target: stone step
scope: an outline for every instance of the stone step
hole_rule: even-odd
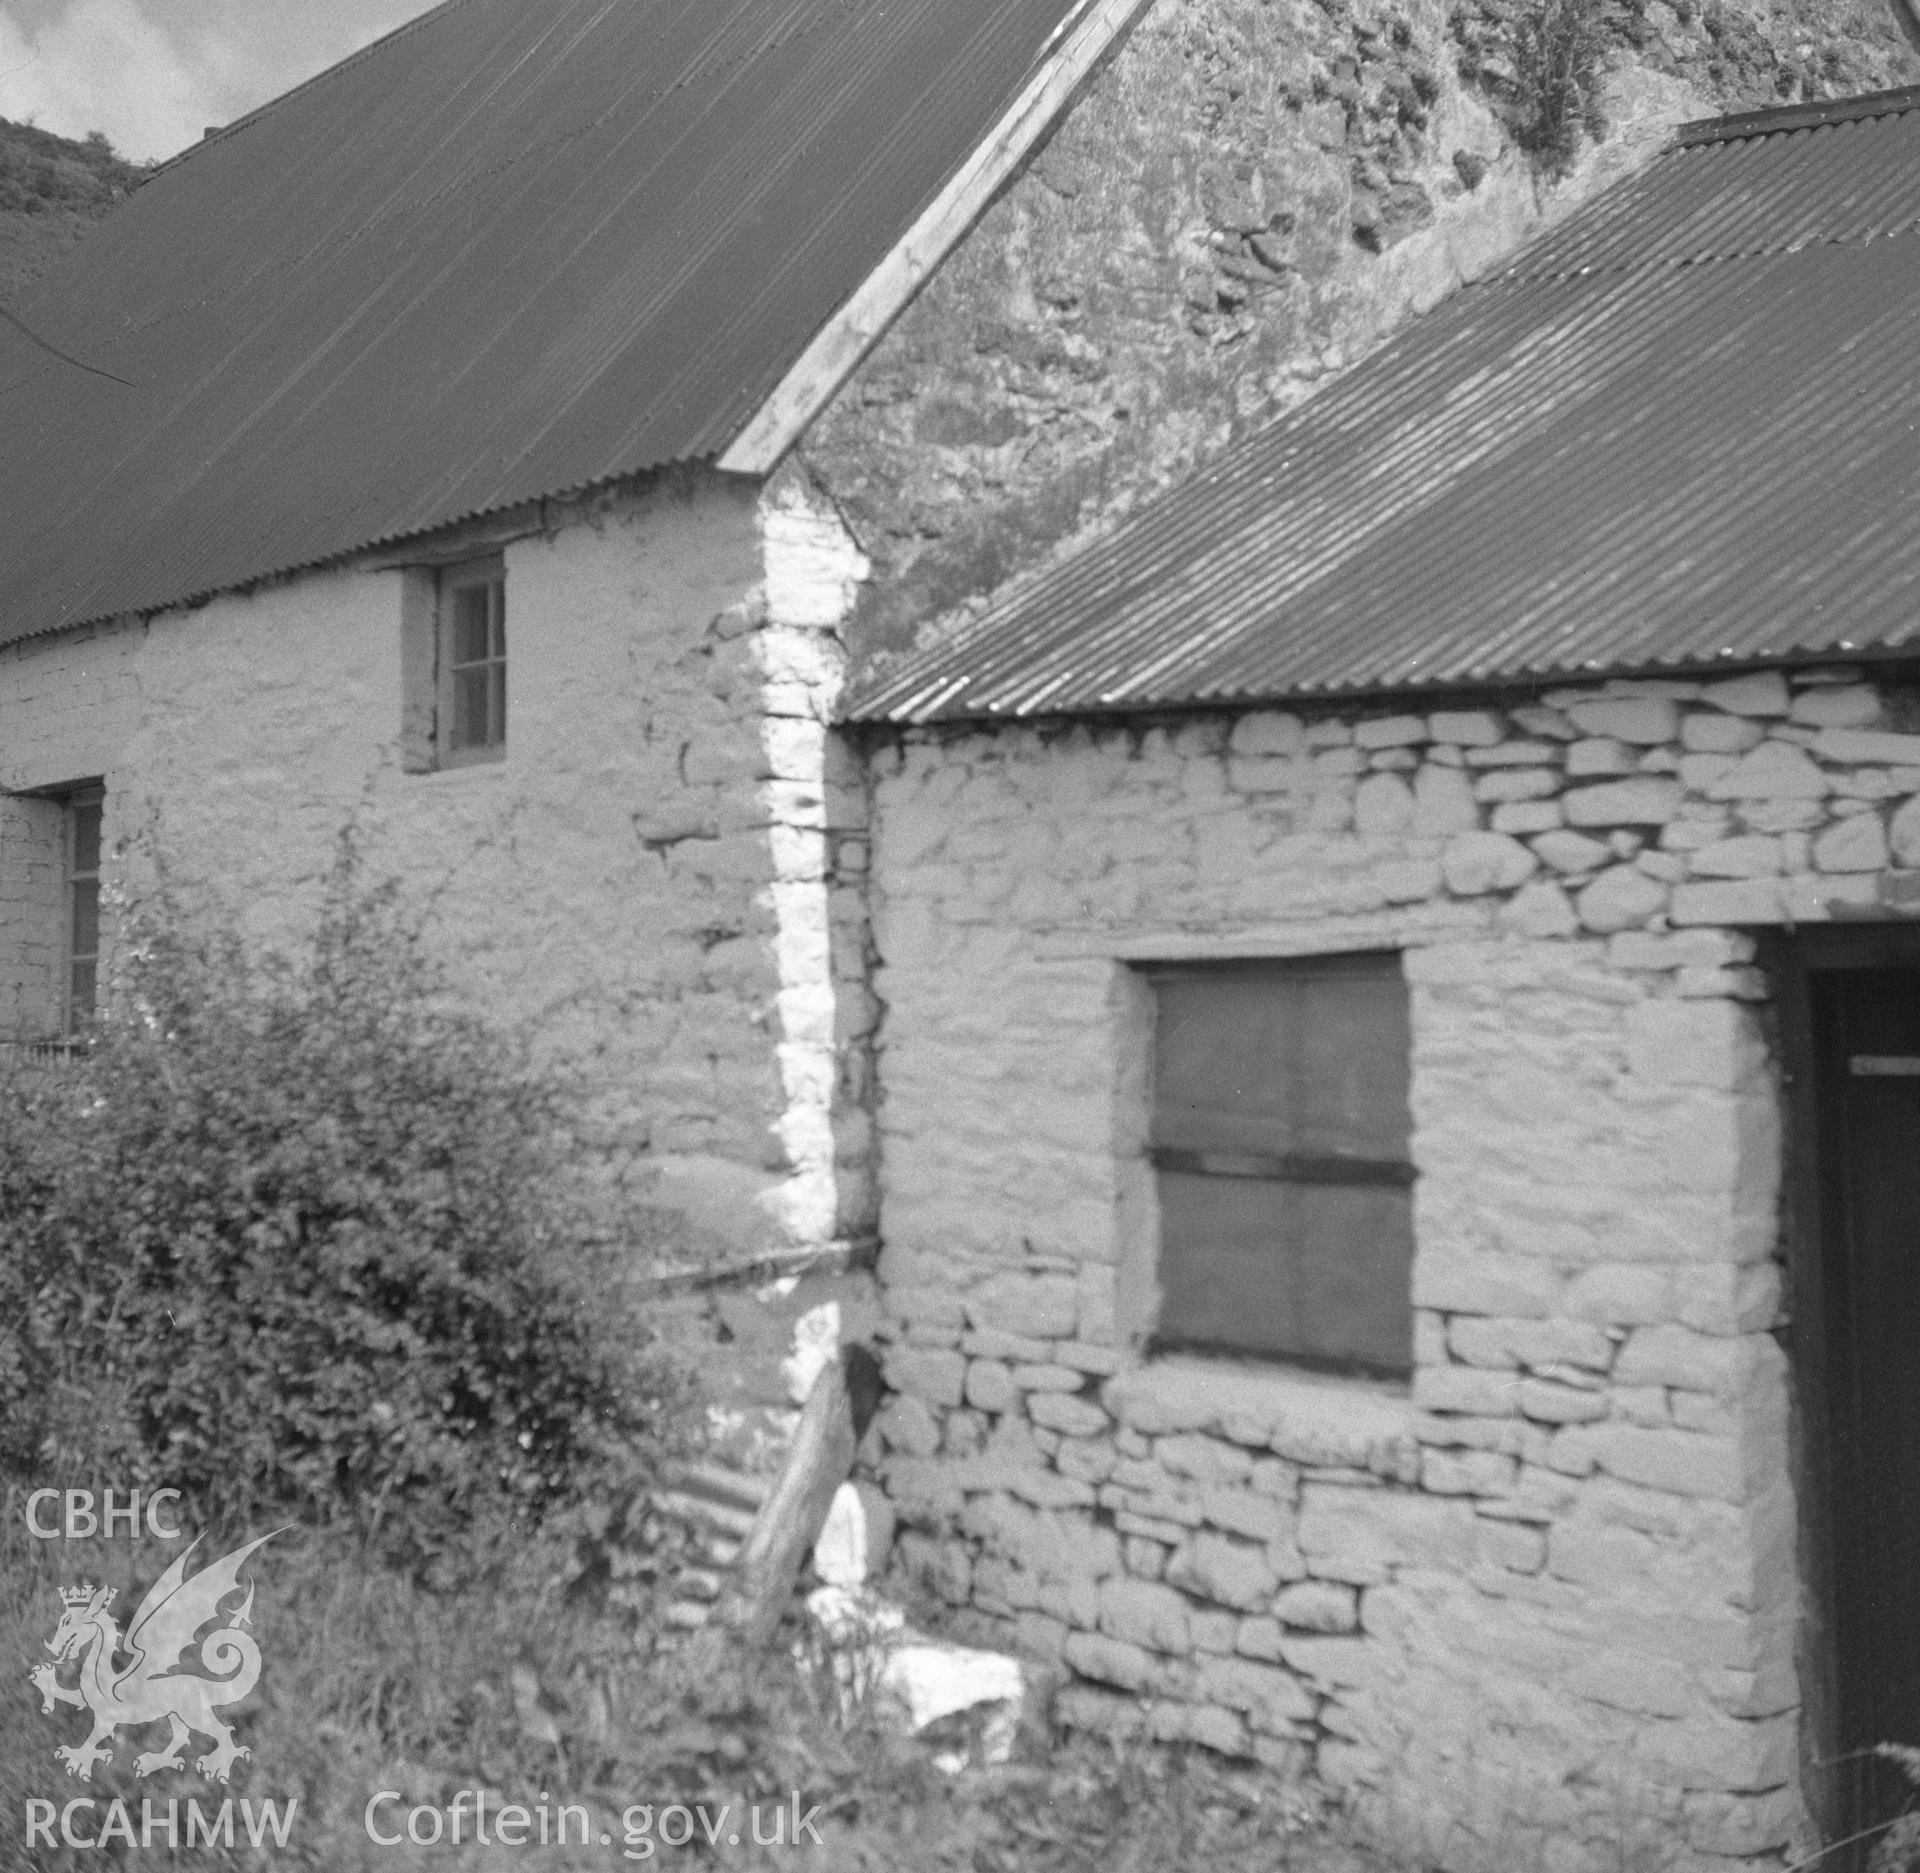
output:
[[[756,1512],[751,1508],[678,1489],[668,1489],[656,1493],[654,1500],[658,1511],[694,1527],[742,1541],[753,1525]]]
[[[771,1487],[771,1479],[752,1475],[721,1463],[707,1461],[681,1464],[669,1471],[669,1481],[681,1492],[757,1512]]]

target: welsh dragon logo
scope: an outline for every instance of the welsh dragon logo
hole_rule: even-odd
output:
[[[47,1647],[55,1663],[38,1665],[28,1675],[43,1697],[43,1715],[63,1704],[92,1710],[93,1731],[80,1746],[59,1746],[53,1753],[79,1780],[91,1780],[94,1766],[113,1757],[108,1742],[119,1728],[169,1722],[167,1747],[135,1757],[137,1776],[180,1767],[191,1732],[213,1738],[214,1748],[195,1760],[200,1774],[226,1784],[235,1761],[251,1756],[214,1712],[247,1696],[259,1679],[262,1656],[249,1632],[254,1586],[248,1581],[244,1603],[198,1645],[196,1662],[215,1677],[180,1668],[202,1629],[220,1617],[220,1605],[239,1590],[239,1569],[272,1533],[237,1548],[186,1580],[185,1567],[198,1538],[153,1583],[134,1614],[123,1643],[109,1609],[116,1590],[89,1584],[60,1590],[64,1613]],[[79,1686],[71,1689],[57,1681],[59,1665],[79,1660]]]

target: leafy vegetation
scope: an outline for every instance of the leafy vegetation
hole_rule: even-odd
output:
[[[49,270],[98,220],[139,186],[150,170],[121,158],[98,131],[81,140],[69,139],[31,125],[0,119],[0,305],[11,306],[27,287]]]
[[[596,1237],[566,1089],[534,1071],[525,1050],[458,1006],[389,891],[364,888],[347,842],[311,947],[302,958],[253,962],[229,934],[201,934],[164,906],[137,920],[126,980],[84,1055],[58,1071],[24,1071],[0,1090],[0,1450],[17,1475],[166,1483],[186,1490],[216,1524],[289,1516],[348,1525],[397,1563],[447,1579],[484,1564],[505,1535],[631,1479],[671,1437],[673,1388]]]

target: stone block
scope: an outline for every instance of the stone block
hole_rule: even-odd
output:
[[[1575,934],[1581,925],[1573,903],[1560,883],[1550,880],[1536,880],[1522,886],[1499,912],[1501,926],[1537,940],[1562,938]]]
[[[1078,1327],[1079,1299],[1075,1277],[1063,1274],[1029,1274],[1009,1272],[994,1275],[964,1298],[967,1320],[977,1328],[994,1328],[1039,1340],[1073,1337]]]
[[[1555,1424],[1590,1422],[1608,1416],[1608,1398],[1599,1391],[1552,1383],[1544,1379],[1530,1378],[1520,1386],[1519,1407],[1523,1415],[1537,1422]]]
[[[1828,815],[1825,801],[1813,798],[1750,799],[1741,805],[1740,818],[1750,830],[1770,834],[1788,834],[1804,832],[1823,823]]]
[[[1706,755],[1735,756],[1746,752],[1764,738],[1764,729],[1752,719],[1711,711],[1692,711],[1683,718],[1680,725],[1680,739],[1683,747],[1692,752]]]
[[[1438,711],[1427,717],[1428,738],[1435,742],[1466,746],[1491,746],[1505,738],[1505,730],[1499,716],[1487,711]]]
[[[1066,1636],[1062,1652],[1068,1665],[1081,1676],[1137,1694],[1146,1694],[1154,1688],[1158,1674],[1158,1661],[1139,1645],[1109,1635],[1076,1631]]]
[[[1203,1520],[1215,1528],[1265,1543],[1291,1542],[1294,1530],[1294,1515],[1290,1504],[1274,1497],[1230,1484],[1219,1484],[1203,1489],[1198,1502]]]
[[[1491,830],[1513,836],[1530,836],[1560,829],[1564,823],[1564,814],[1557,801],[1542,798],[1514,800],[1497,806],[1490,820]]]
[[[939,1446],[939,1426],[923,1399],[909,1394],[899,1393],[889,1399],[879,1415],[878,1426],[882,1440],[888,1447],[911,1457],[930,1458],[937,1453]]]
[[[1359,1629],[1358,1592],[1353,1586],[1322,1580],[1306,1580],[1283,1588],[1273,1601],[1273,1615],[1288,1629],[1326,1634],[1351,1633]]]
[[[938,1407],[959,1406],[963,1401],[967,1361],[955,1350],[895,1345],[888,1348],[884,1358],[885,1379],[890,1388]]]
[[[1067,1430],[1058,1423],[1043,1427],[1059,1432],[1065,1439],[1055,1456],[1055,1464],[1061,1473],[1096,1486],[1107,1481],[1117,1458],[1114,1447],[1103,1439],[1095,1441],[1091,1435]],[[1047,1395],[1051,1409],[1057,1410],[1059,1401],[1055,1395]]]
[[[1746,1495],[1738,1448],[1727,1441],[1677,1429],[1653,1429],[1621,1424],[1581,1427],[1586,1447],[1601,1470],[1622,1480],[1683,1497],[1738,1502]]]
[[[1636,745],[1654,745],[1675,740],[1680,728],[1679,710],[1673,699],[1644,696],[1599,698],[1570,704],[1565,712],[1584,735],[1609,738]]]
[[[1577,735],[1564,711],[1544,704],[1526,704],[1509,711],[1513,724],[1523,733],[1530,736],[1562,742],[1572,741]]]
[[[1371,750],[1416,745],[1428,739],[1425,718],[1408,715],[1400,715],[1359,722],[1354,725],[1354,741],[1356,746]]]
[[[1707,1334],[1745,1334],[1769,1331],[1779,1323],[1782,1301],[1782,1272],[1777,1263],[1767,1261],[1738,1265],[1715,1263],[1679,1267],[1672,1271],[1672,1317],[1682,1325]]]
[[[1354,831],[1364,838],[1388,838],[1407,832],[1416,814],[1412,789],[1395,772],[1371,773],[1357,787],[1354,802]]]
[[[1613,967],[1626,969],[1675,970],[1691,967],[1718,968],[1750,962],[1757,951],[1753,939],[1739,932],[1694,929],[1672,934],[1630,933],[1614,937],[1608,947],[1608,961]]]
[[[1466,1365],[1424,1366],[1414,1374],[1412,1390],[1413,1404],[1420,1410],[1488,1417],[1513,1415],[1517,1408],[1516,1382],[1508,1373]]]
[[[1739,1336],[1703,1334],[1675,1323],[1636,1327],[1621,1348],[1612,1375],[1616,1384],[1661,1386],[1728,1396],[1737,1390],[1748,1367],[1745,1340]]]
[[[1228,747],[1231,755],[1247,757],[1292,756],[1304,752],[1306,745],[1304,725],[1298,716],[1278,711],[1255,711],[1238,717],[1229,738]]]
[[[1778,671],[1762,671],[1707,685],[1699,695],[1702,702],[1727,713],[1747,717],[1785,717],[1790,713],[1791,699],[1784,677]]]
[[[1413,1275],[1413,1299],[1415,1306],[1444,1312],[1529,1317],[1545,1316],[1555,1312],[1564,1280],[1556,1268],[1542,1264],[1522,1263],[1506,1257],[1471,1254],[1430,1248],[1416,1256]]]
[[[1858,729],[1879,720],[1882,711],[1881,699],[1875,689],[1867,684],[1845,684],[1806,689],[1794,698],[1790,713],[1793,722],[1818,728]]]
[[[1229,1655],[1234,1653],[1238,1618],[1232,1613],[1193,1608],[1188,1611],[1192,1648],[1196,1654]]]
[[[1514,1457],[1494,1450],[1454,1450],[1428,1449],[1423,1453],[1420,1484],[1429,1494],[1451,1496],[1503,1496],[1512,1489],[1518,1469]]]
[[[1283,1732],[1287,1725],[1312,1721],[1317,1701],[1289,1670],[1241,1658],[1204,1658],[1197,1667],[1196,1690],[1205,1700],[1245,1713],[1255,1727],[1271,1734]]]
[[[1411,830],[1416,837],[1438,837],[1477,829],[1481,819],[1468,777],[1460,770],[1427,762],[1414,774],[1415,815]]]
[[[1570,777],[1588,779],[1623,775],[1634,771],[1635,755],[1624,743],[1610,738],[1577,740],[1566,752],[1566,771]]]
[[[1283,1578],[1265,1548],[1211,1531],[1196,1534],[1170,1561],[1166,1577],[1171,1585],[1218,1605],[1246,1611],[1265,1611]]]
[[[1115,1576],[1101,1582],[1099,1598],[1100,1631],[1145,1650],[1183,1656],[1191,1649],[1187,1601],[1169,1585]]]
[[[1473,786],[1476,801],[1487,804],[1542,801],[1558,792],[1562,783],[1560,773],[1552,769],[1516,767],[1493,771],[1482,776]]]
[[[1440,858],[1446,887],[1457,895],[1469,896],[1514,889],[1530,876],[1539,862],[1525,845],[1508,835],[1491,832],[1467,832],[1451,840]]]
[[[1822,758],[1838,763],[1908,766],[1920,765],[1920,735],[1835,727],[1820,730],[1813,743],[1813,751]]]
[[[1236,1483],[1248,1478],[1253,1466],[1253,1458],[1245,1449],[1217,1438],[1191,1433],[1161,1437],[1155,1442],[1154,1457],[1160,1466],[1175,1476],[1203,1483]]]
[[[1035,1424],[1076,1440],[1097,1436],[1108,1428],[1111,1422],[1108,1414],[1090,1399],[1077,1395],[1054,1391],[1032,1393],[1027,1400],[1027,1413]]]
[[[1568,824],[1573,827],[1627,827],[1662,824],[1677,817],[1683,798],[1679,782],[1654,775],[1637,777],[1576,788],[1561,797]]]
[[[1870,811],[1846,818],[1816,837],[1812,846],[1812,863],[1818,871],[1844,873],[1877,872],[1885,868],[1889,860],[1889,848],[1886,833],[1878,815]]]
[[[1542,1571],[1546,1562],[1547,1542],[1544,1530],[1531,1524],[1483,1518],[1477,1531],[1478,1557],[1484,1564],[1521,1575],[1535,1575]]]
[[[1769,878],[1720,882],[1687,882],[1674,887],[1669,906],[1669,920],[1676,925],[1717,924],[1767,924],[1781,921],[1785,903],[1780,882]]]
[[[962,1350],[971,1356],[1006,1361],[1045,1361],[1053,1356],[1053,1342],[993,1329],[976,1329],[962,1333],[959,1344]]]
[[[1240,1618],[1236,1631],[1235,1651],[1243,1656],[1273,1662],[1281,1660],[1284,1635],[1280,1622],[1270,1615],[1247,1615]]]
[[[973,1359],[969,1364],[966,1372],[964,1396],[967,1404],[977,1409],[997,1415],[1016,1405],[1019,1397],[1008,1368],[998,1360]]]
[[[1167,1559],[1172,1550],[1171,1544],[1147,1535],[1127,1530],[1124,1535],[1123,1550],[1125,1570],[1130,1576],[1152,1582],[1159,1582],[1164,1576]],[[1122,1517],[1117,1520],[1123,1522],[1130,1518]]]
[[[1575,895],[1574,902],[1581,924],[1599,934],[1608,934],[1640,926],[1666,908],[1669,887],[1634,865],[1619,865],[1602,872]]]
[[[1465,753],[1465,766],[1475,770],[1512,769],[1538,771],[1547,770],[1549,779],[1557,786],[1558,776],[1553,770],[1563,757],[1563,749],[1552,743],[1515,739],[1489,747],[1470,748]]]
[[[1016,1388],[1023,1392],[1075,1393],[1085,1384],[1086,1375],[1068,1366],[1050,1362],[1014,1364],[1011,1377]]]
[[[1889,827],[1889,839],[1894,862],[1903,867],[1920,867],[1920,796],[1906,800],[1896,811]]]
[[[1555,871],[1569,875],[1577,875],[1595,870],[1609,860],[1612,852],[1606,843],[1572,831],[1557,831],[1541,835],[1532,841],[1535,853]]]
[[[1637,1078],[1656,1084],[1732,1090],[1753,1079],[1764,1069],[1765,1049],[1753,1013],[1741,1003],[1663,999],[1641,1002],[1628,1010],[1626,1022],[1628,1067]]]
[[[1777,838],[1763,835],[1747,835],[1717,840],[1695,850],[1688,860],[1688,871],[1699,876],[1722,878],[1771,877],[1784,869],[1781,845]]]
[[[1832,788],[1829,778],[1803,749],[1786,740],[1768,738],[1746,754],[1707,789],[1709,799],[1729,801],[1760,800],[1806,800],[1823,798]]]

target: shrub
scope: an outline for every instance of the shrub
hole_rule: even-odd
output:
[[[220,1521],[289,1511],[351,1521],[389,1553],[444,1570],[470,1564],[493,1536],[581,1492],[660,1442],[667,1410],[638,1325],[603,1300],[611,1275],[590,1250],[567,1092],[518,1046],[458,1006],[389,888],[367,889],[347,840],[306,955],[251,965],[231,937],[196,929],[168,905],[135,920],[130,964],[88,1050],[66,1069],[20,1075],[0,1095],[0,1462],[72,1468],[89,1460],[190,1491]]]
[[[1599,135],[1597,84],[1600,65],[1609,41],[1599,0],[1544,0],[1523,16],[1514,39],[1515,87],[1519,108],[1514,134],[1521,145],[1559,169],[1571,161],[1581,127]]]

